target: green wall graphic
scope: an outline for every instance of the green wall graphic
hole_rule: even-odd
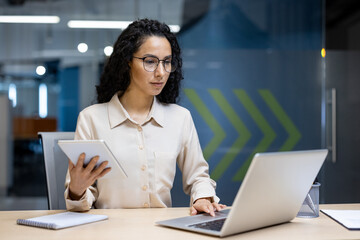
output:
[[[203,150],[203,152],[205,159],[209,159],[219,146],[225,137],[226,135],[224,131],[213,115],[212,115],[210,111],[206,106],[206,105],[200,98],[196,92],[192,89],[184,89],[185,93],[201,116],[210,128],[214,134],[214,136],[210,142]]]
[[[246,159],[242,165],[232,177],[233,181],[242,181],[254,155],[258,152],[266,152],[279,134],[273,128],[267,120],[270,117],[275,117],[284,130],[286,131],[287,137],[284,143],[280,146],[279,151],[287,151],[292,150],[301,138],[301,134],[288,115],[274,96],[268,89],[260,89],[257,91],[262,100],[264,105],[269,109],[273,116],[268,116],[261,112],[260,109],[243,89],[233,89],[233,93],[239,102],[229,102],[222,92],[218,89],[208,89],[207,91],[236,131],[237,137],[231,145],[226,146],[227,150],[225,154],[217,163],[210,176],[216,181],[219,180],[232,165],[234,161],[241,160],[237,158],[244,148],[244,147],[251,148],[251,153]],[[211,111],[195,90],[187,88],[184,92],[196,110],[211,130],[213,132],[213,136],[203,149],[205,159],[209,160],[222,145],[227,136],[228,136],[221,123]],[[233,106],[237,105],[241,103],[247,113],[260,131],[262,135],[261,139],[256,139],[256,145],[252,146],[246,146],[254,136],[251,131],[246,125],[239,115],[235,110]]]
[[[230,147],[224,157],[220,161],[214,170],[212,174],[212,178],[216,180],[220,178],[233,161],[243,148],[250,138],[251,134],[241,119],[234,110],[219,90],[213,89],[208,90],[212,96],[223,112],[236,130],[239,136],[235,141]]]

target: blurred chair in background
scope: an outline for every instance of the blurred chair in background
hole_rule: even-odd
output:
[[[43,152],[45,168],[46,176],[47,189],[48,205],[49,210],[66,209],[65,201],[64,196],[65,187],[64,186],[66,174],[68,166],[68,159],[62,151],[58,145],[58,140],[74,140],[74,132],[39,132],[38,135],[41,141]]]

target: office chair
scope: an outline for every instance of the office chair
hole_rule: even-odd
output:
[[[48,206],[49,210],[66,209],[64,194],[65,189],[64,184],[68,166],[68,159],[57,144],[58,140],[74,140],[74,132],[39,132],[38,135],[41,141],[43,152],[45,167],[47,187]]]

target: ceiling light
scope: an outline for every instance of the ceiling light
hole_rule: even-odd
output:
[[[110,56],[111,55],[113,51],[113,47],[111,46],[106,46],[104,49],[104,53],[106,56]]]
[[[46,72],[46,68],[43,66],[39,65],[38,67],[37,65],[36,72],[39,76],[40,76],[44,75]]]
[[[178,25],[168,25],[171,31],[175,33],[180,31],[180,26]]]
[[[69,28],[88,28],[107,29],[124,29],[132,22],[128,21],[92,21],[74,20],[70,20],[67,24]]]
[[[46,23],[53,24],[58,23],[60,22],[60,18],[57,16],[48,16],[40,15],[42,16],[34,15],[30,15],[26,16],[22,15],[1,15],[0,18],[0,23]]]
[[[88,48],[88,45],[85,43],[79,43],[77,47],[78,51],[82,53],[83,53],[87,52]]]
[[[83,28],[102,29],[123,29],[128,28],[126,27],[133,22],[130,21],[103,21],[83,20],[70,20],[67,24],[69,28]],[[174,32],[179,32],[180,30],[180,26],[178,25],[169,25],[171,31]]]

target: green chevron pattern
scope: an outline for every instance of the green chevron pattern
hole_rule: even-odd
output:
[[[219,90],[215,89],[210,89],[209,91],[211,95],[214,99],[235,129],[239,135],[239,136],[231,146],[225,155],[220,161],[213,171],[211,176],[215,181],[221,178],[221,177],[239,153],[250,138],[251,134],[241,119],[236,113],[231,106],[224,97]]]
[[[215,180],[219,180],[224,175],[225,171],[229,168],[251,137],[251,133],[219,89],[208,89],[210,94],[219,107],[236,131],[239,137],[233,143],[211,173],[211,177]],[[256,146],[252,149],[252,153],[247,158],[242,166],[233,177],[233,181],[242,181],[245,175],[253,157],[258,152],[266,152],[276,138],[276,134],[259,109],[243,89],[233,89],[234,94],[246,110],[263,134],[262,138]],[[226,133],[206,106],[194,89],[184,89],[185,94],[203,119],[215,135],[213,137],[203,150],[205,159],[210,159],[226,137]],[[267,106],[286,131],[288,135],[288,137],[279,150],[284,151],[292,150],[301,138],[301,134],[279,103],[269,90],[265,89],[257,90]]]
[[[204,158],[208,160],[217,149],[218,147],[224,139],[226,135],[224,131],[220,125],[213,116],[202,100],[200,98],[196,92],[192,89],[184,89],[184,91],[186,95],[204,120],[210,128],[214,134],[214,136],[211,140],[203,150]]]
[[[269,90],[263,89],[258,91],[268,106],[274,114],[278,120],[283,126],[287,132],[289,136],[285,143],[281,146],[279,150],[282,151],[288,151],[292,149],[301,138],[301,134],[288,116],[283,109]]]
[[[242,181],[245,175],[253,157],[257,152],[265,152],[274,140],[276,136],[274,131],[265,119],[257,107],[246,93],[244,90],[238,89],[233,91],[237,97],[243,105],[259,128],[262,132],[264,136],[258,144],[254,149],[252,153],[247,159],[243,165],[233,178],[234,181]]]

